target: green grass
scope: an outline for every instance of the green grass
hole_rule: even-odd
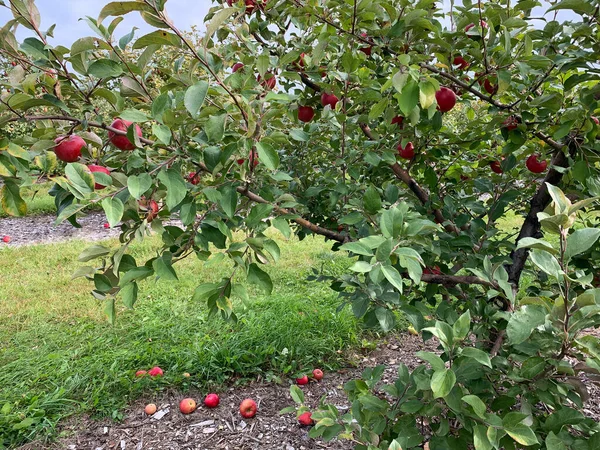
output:
[[[267,296],[248,285],[251,300],[248,305],[235,305],[241,319],[235,324],[207,317],[205,305],[190,301],[195,286],[201,282],[215,280],[229,273],[231,266],[226,261],[209,267],[195,260],[186,260],[178,268],[180,283],[146,281],[141,286],[139,300],[132,312],[121,307],[115,327],[108,324],[97,301],[89,295],[90,284],[83,279],[69,280],[78,265],[75,258],[87,244],[78,241],[61,244],[4,249],[0,251],[0,353],[0,418],[0,446],[21,443],[36,437],[53,437],[59,420],[73,413],[82,412],[119,418],[123,407],[136,398],[167,387],[181,389],[219,387],[224,383],[259,376],[272,380],[317,366],[334,367],[341,362],[337,351],[360,342],[360,328],[348,310],[335,314],[340,301],[326,284],[305,281],[312,268],[322,266],[328,274],[339,274],[348,266],[348,259],[330,253],[328,244],[317,238],[309,238],[301,242],[294,240],[282,244],[281,262],[270,270],[275,286],[274,294]],[[160,365],[166,372],[161,380],[134,379],[134,371]],[[158,242],[153,238],[134,247],[135,257],[151,256]],[[193,374],[191,378],[182,377],[184,371]]]

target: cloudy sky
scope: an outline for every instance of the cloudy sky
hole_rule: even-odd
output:
[[[79,21],[81,17],[90,16],[97,19],[100,10],[111,0],[35,0],[42,17],[42,30],[46,30],[53,24],[57,25],[54,32],[54,40],[50,40],[54,45],[61,44],[69,47],[76,39],[86,36],[93,36],[94,32],[90,29],[85,21]],[[177,27],[183,30],[188,29],[194,24],[203,29],[203,20],[210,7],[217,4],[210,0],[167,0],[167,10]],[[115,35],[118,38],[130,32],[131,28],[135,26],[139,28],[136,35],[140,36],[152,30],[140,17],[138,13],[131,13],[125,16],[125,20],[120,24]],[[11,19],[12,15],[8,9],[0,7],[0,25]],[[561,11],[557,20],[578,19],[574,14]],[[28,31],[21,27],[18,35],[19,41],[27,36]],[[450,8],[450,0],[443,0],[444,8],[447,12]],[[535,8],[533,16],[539,16],[545,8]],[[535,26],[544,26],[541,21]],[[110,18],[104,21],[109,23]],[[548,18],[553,18],[551,13]],[[460,0],[455,3],[459,4]]]

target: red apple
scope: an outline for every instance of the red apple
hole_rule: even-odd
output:
[[[538,158],[539,154],[532,154],[527,158],[526,162],[526,166],[530,172],[538,174],[541,173],[545,171],[547,167],[547,162],[545,161],[539,161]]]
[[[293,67],[297,70],[303,70],[305,66],[305,59],[304,59],[306,55],[305,53],[301,53],[298,59],[298,60],[293,63]]]
[[[452,110],[456,103],[456,94],[450,89],[446,87],[442,87],[435,93],[436,100],[438,104],[438,109],[443,113]]]
[[[58,144],[54,147],[54,151],[58,159],[65,162],[76,162],[80,157],[82,148],[86,145],[84,140],[80,136],[74,135],[67,136],[61,136],[55,139],[55,143]]]
[[[597,117],[593,116],[591,116],[591,118],[595,123],[596,125],[600,125],[600,121]]]
[[[147,415],[151,415],[155,414],[157,410],[157,406],[154,404],[147,404],[144,410]]]
[[[196,402],[192,399],[190,398],[186,398],[182,400],[181,401],[179,405],[180,412],[184,414],[189,414],[193,413],[196,409]]]
[[[257,411],[257,406],[255,401],[251,399],[246,399],[241,402],[239,410],[242,417],[247,418],[251,418],[255,416]]]
[[[255,167],[259,164],[259,160],[258,155],[256,151],[252,150],[252,152],[251,150],[248,157],[249,159],[249,164],[254,166]]]
[[[214,408],[218,406],[220,400],[218,395],[213,393],[211,393],[206,396],[204,400],[204,405],[208,407],[209,408]]]
[[[488,24],[484,20],[480,20],[480,25],[484,30],[488,28]],[[475,25],[474,23],[471,23],[465,27],[464,31],[467,32],[472,29]]]
[[[246,10],[246,14],[250,15],[251,14],[257,9],[256,0],[245,0]]]
[[[298,109],[298,119],[301,121],[306,123],[311,121],[314,117],[315,113],[313,108],[309,106],[300,106]]]
[[[146,370],[137,370],[135,374],[136,377],[142,377],[148,374]],[[105,226],[105,228],[109,228],[107,227]],[[109,224],[104,224],[107,225]]]
[[[499,161],[493,161],[491,162],[490,163],[490,167],[492,171],[498,174],[502,174],[503,172],[501,165]]]
[[[519,123],[521,122],[519,117],[515,116],[510,116],[503,122],[503,126],[509,131],[511,131],[517,128]]]
[[[318,381],[320,381],[322,380],[324,375],[322,370],[320,369],[314,369],[312,373],[313,373],[313,378]]]
[[[232,67],[232,72],[234,73],[243,68],[244,66],[244,64],[240,62],[236,62]]]
[[[239,165],[240,165],[244,164],[245,160],[245,158],[240,158],[236,160]]]
[[[492,83],[489,78],[486,78],[483,84],[484,85],[484,89],[491,95],[492,95],[496,93],[498,88],[497,85]]]
[[[187,180],[193,185],[197,185],[199,184],[201,180],[199,176],[196,172],[190,172],[187,177]]]
[[[148,372],[149,375],[153,377],[162,377],[163,375],[163,371],[160,367],[156,366],[149,371]]]
[[[410,159],[414,158],[415,154],[414,150],[414,146],[412,142],[410,142],[403,148],[401,143],[399,144],[397,148],[399,156],[402,158],[410,160]]]
[[[148,209],[147,220],[148,222],[152,222],[157,216],[159,211],[159,207],[157,202],[155,200],[151,200],[148,205]]]
[[[311,417],[311,412],[305,412],[298,417],[298,422],[303,426],[309,426],[314,424],[314,422]]]
[[[135,145],[129,141],[127,137],[122,135],[119,135],[109,130],[108,136],[111,143],[117,148],[121,150],[130,151],[135,149]],[[131,122],[118,118],[113,121],[111,127],[120,131],[127,132],[128,128],[133,124]],[[135,125],[135,130],[138,136],[142,138],[142,131],[138,124]]]
[[[461,56],[455,56],[453,60],[453,65],[455,65],[459,66],[459,69],[464,70],[468,68],[469,67],[469,63]]]
[[[339,100],[337,96],[333,94],[330,94],[326,92],[323,92],[321,96],[321,103],[323,107],[324,107],[328,105],[332,108],[330,109],[335,109],[336,105],[337,104]]]
[[[88,169],[93,173],[96,172],[103,173],[109,175],[110,175],[110,171],[105,167],[97,165],[88,165]],[[106,186],[100,184],[96,182],[94,187],[96,190],[100,190],[105,188]]]
[[[103,226],[105,229],[111,228],[110,227],[109,223],[104,223]],[[144,373],[147,371],[143,371]],[[137,377],[137,372],[136,375]]]
[[[374,45],[370,45],[360,48],[359,47],[359,51],[363,52],[366,56],[370,56],[372,52],[373,46]],[[361,37],[366,39],[370,41],[370,39],[368,39],[368,34],[363,32],[362,34],[361,32]]]
[[[401,128],[403,127],[403,123],[404,117],[399,115],[392,118],[391,122],[392,126],[393,124],[397,124],[399,128]]]
[[[307,375],[305,375],[301,377],[296,379],[296,384],[301,385],[305,385],[309,383],[309,380]]]
[[[263,88],[271,90],[275,88],[276,84],[276,76],[269,73],[271,76],[270,78],[266,78],[263,81],[260,75],[257,78],[257,80]]]
[[[7,235],[5,235],[4,237],[3,235],[2,241],[5,243],[9,243],[11,241],[11,237]]]
[[[436,265],[437,266],[431,267],[433,268],[427,267],[424,269],[423,270],[423,274],[441,275],[442,273],[440,268]]]

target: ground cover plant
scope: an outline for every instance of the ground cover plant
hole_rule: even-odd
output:
[[[14,216],[27,213],[19,189],[43,174],[52,178],[58,222],[72,222],[90,204],[101,205],[111,227],[120,227],[120,247],[96,244],[81,252],[78,275],[87,279],[110,320],[115,322],[119,303],[131,308],[138,302],[140,284],[155,279],[165,283],[183,278],[176,268],[184,261],[229,261],[233,268],[217,280],[199,280],[191,301],[203,301],[211,315],[233,322],[240,318],[233,302],[249,300],[248,290],[240,276],[270,295],[275,281],[266,266],[283,262],[280,245],[265,232],[272,226],[285,236],[318,234],[354,260],[344,275],[315,274],[311,279],[329,283],[341,302],[368,326],[388,331],[394,328],[397,310],[404,313],[417,333],[440,342],[440,353],[420,352],[424,364],[412,371],[402,366],[395,383],[381,387],[381,369],[366,370],[364,378],[345,385],[353,407],[345,415],[325,403],[313,416],[312,437],[349,439],[358,448],[445,448],[508,449],[521,447],[594,449],[599,446],[598,424],[580,411],[587,394],[586,384],[600,381],[599,341],[591,331],[600,324],[600,292],[597,288],[599,167],[598,7],[595,1],[465,1],[446,10],[434,0],[254,0],[217,2],[206,18],[206,33],[200,37],[183,33],[168,17],[166,0],[108,2],[98,18],[86,18],[95,35],[77,40],[71,47],[53,46],[33,1],[8,0],[14,18],[2,30],[2,56],[11,64],[2,96],[0,125],[22,124],[22,134],[7,133],[0,145],[3,209]],[[161,234],[162,249],[149,257],[131,254],[130,248],[151,229]],[[119,27],[121,15],[138,14],[156,30],[141,36]],[[498,229],[503,217],[522,216],[519,232],[512,235]],[[300,415],[307,409],[297,390],[291,391]],[[13,28],[25,27],[31,35],[18,43]],[[183,225],[163,224],[176,216]]]

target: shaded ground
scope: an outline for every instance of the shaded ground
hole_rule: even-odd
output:
[[[173,450],[178,449],[261,449],[265,450],[350,449],[354,446],[348,441],[325,442],[313,440],[308,437],[308,429],[299,426],[294,414],[279,415],[280,410],[293,404],[289,394],[289,383],[279,384],[256,382],[242,387],[232,387],[221,394],[221,405],[213,411],[202,406],[193,414],[185,416],[178,411],[178,402],[186,396],[201,401],[206,393],[193,392],[184,394],[169,392],[158,398],[147,398],[134,404],[125,412],[123,422],[117,423],[107,420],[97,421],[82,417],[74,419],[62,428],[67,437],[50,446],[34,443],[23,446],[20,450],[29,450],[46,448],[74,450],[151,449]],[[317,406],[321,397],[326,396],[327,402],[336,405],[341,411],[349,407],[342,387],[345,382],[360,376],[363,368],[384,364],[388,365],[384,377],[384,382],[391,382],[396,376],[398,363],[403,362],[412,369],[421,362],[414,354],[423,349],[433,350],[436,344],[431,341],[424,345],[419,337],[403,334],[380,343],[378,349],[367,355],[354,354],[349,357],[357,365],[334,373],[327,373],[320,383],[312,382],[303,388],[306,404],[312,408]],[[245,398],[252,398],[260,405],[256,418],[243,420],[238,412],[239,403]],[[152,417],[146,416],[143,411],[145,403],[156,403],[160,410]]]

